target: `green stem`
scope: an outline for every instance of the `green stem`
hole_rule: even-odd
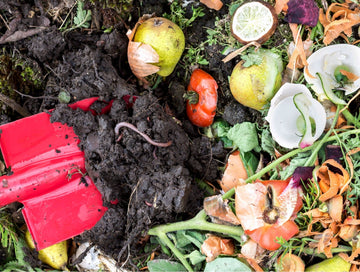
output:
[[[151,235],[158,236],[161,242],[169,247],[170,249],[186,268],[189,271],[193,271],[185,257],[175,246],[166,235],[166,233],[189,229],[222,233],[230,235],[240,236],[244,234],[243,229],[239,226],[232,226],[216,224],[206,221],[207,216],[204,210],[201,210],[195,217],[190,220],[168,224],[156,226],[150,229],[147,234]],[[269,171],[285,160],[294,156],[301,152],[305,152],[314,149],[318,150],[324,143],[337,140],[338,136],[347,137],[353,134],[360,134],[360,129],[353,129],[355,130],[346,131],[336,135],[325,137],[320,141],[308,147],[302,149],[300,148],[293,150],[282,156],[258,172],[247,179],[246,182],[250,182],[260,178]],[[234,187],[223,195],[224,199],[230,198],[235,192]],[[350,251],[346,248],[339,251],[335,250],[337,252]]]
[[[299,153],[308,151],[313,149],[317,144],[317,143],[314,144],[305,148],[299,148],[291,151],[285,154],[271,163],[265,167],[263,168],[255,174],[246,179],[245,183],[249,183],[255,180],[259,179],[268,172],[276,167],[281,163],[286,160],[298,154]],[[235,192],[235,188],[232,188],[223,195],[223,199],[227,199],[231,197]]]
[[[147,234],[151,235],[158,236],[161,242],[170,248],[170,249],[185,267],[189,271],[193,271],[191,267],[187,261],[185,257],[175,246],[170,240],[165,233],[191,229],[195,230],[208,231],[222,233],[230,235],[240,236],[244,233],[243,229],[239,226],[235,226],[221,225],[209,222],[206,221],[207,216],[204,210],[201,210],[195,217],[189,220],[185,221],[172,223],[170,224],[160,225],[150,229]]]
[[[175,246],[170,240],[167,236],[166,233],[158,233],[157,235],[161,242],[170,248],[170,249],[174,254],[180,261],[188,271],[193,272],[193,270],[189,263],[187,261],[185,257]]]
[[[240,236],[244,233],[242,228],[238,226],[234,226],[224,225],[217,224],[206,221],[207,216],[204,210],[201,210],[195,217],[189,220],[185,221],[172,223],[170,224],[160,225],[150,229],[148,233],[150,235],[155,235],[159,236],[159,234],[164,233],[173,232],[183,230],[187,230],[191,229],[196,230],[208,231],[227,234],[232,235]]]
[[[356,128],[360,127],[360,122],[346,109],[342,111],[342,113],[347,121],[348,123],[353,124]]]
[[[301,248],[298,248],[294,249],[295,254],[296,253],[300,252],[300,251],[305,254],[308,255],[319,257],[324,259],[326,258],[325,254],[321,253],[317,253],[317,248],[305,248],[299,249]],[[352,247],[344,246],[338,246],[340,247],[330,249],[332,250],[330,251],[335,254],[337,253],[346,252],[352,252]]]
[[[189,104],[194,104],[194,105],[198,103],[199,101],[199,94],[196,92],[191,90],[187,92],[183,95],[183,98],[188,101]]]
[[[300,148],[291,151],[285,154],[273,162],[268,165],[252,176],[247,179],[246,182],[247,183],[251,182],[257,179],[259,179],[265,174],[277,166],[282,162],[298,154],[299,153],[308,151],[314,149],[319,150],[324,143],[333,141],[337,140],[337,137],[340,136],[346,137],[352,134],[358,134],[360,133],[360,129],[354,129],[356,130],[352,130],[344,132],[343,132],[337,136],[335,135],[324,138],[322,139],[325,141],[320,141],[315,143],[312,145],[302,149]],[[232,188],[223,195],[223,199],[228,199],[233,196],[235,192],[235,188]],[[315,153],[314,151],[313,154]]]
[[[318,152],[322,146],[327,140],[330,136],[337,122],[340,113],[340,109],[343,107],[340,105],[338,105],[337,108],[332,124],[330,128],[323,138],[320,140],[319,141],[317,145],[314,149],[311,155],[307,160],[304,166],[306,166],[305,167],[314,165],[316,159],[318,154]]]

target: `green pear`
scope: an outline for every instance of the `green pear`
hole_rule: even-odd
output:
[[[230,89],[233,96],[237,101],[245,106],[258,110],[261,110],[272,98],[281,86],[283,65],[281,57],[268,49],[259,49],[257,52],[251,53],[246,56],[246,61],[239,62],[233,69],[230,79]]]
[[[154,64],[160,67],[160,69],[157,73],[161,76],[166,77],[172,73],[182,54],[184,50],[185,46],[185,38],[183,32],[180,27],[171,21],[165,18],[159,17],[155,17],[147,20],[140,25],[136,30],[135,35],[133,41],[142,43],[150,45],[159,55],[159,62]]]
[[[328,259],[325,260],[321,262],[310,266],[305,269],[305,272],[330,272],[328,271],[335,272],[345,272],[350,270],[351,264],[339,256],[335,256],[335,257]]]

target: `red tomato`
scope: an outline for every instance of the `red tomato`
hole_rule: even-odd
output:
[[[190,82],[188,88],[187,97],[192,96],[192,98],[188,98],[187,105],[187,115],[190,121],[195,125],[201,127],[205,127],[210,126],[213,122],[216,111],[217,103],[217,90],[218,86],[216,82],[212,76],[200,69],[195,69],[191,75]],[[195,97],[195,101],[191,101],[193,97]]]
[[[268,223],[264,226],[251,231],[248,230],[244,232],[262,247],[268,250],[276,250],[281,246],[276,241],[276,237],[282,237],[287,241],[292,237],[299,232],[298,226],[296,224],[292,219],[290,219],[281,225],[277,223],[272,224]],[[257,181],[267,186],[271,186],[272,190],[273,190],[274,204],[275,205],[277,197],[282,193],[289,184],[290,178],[286,180],[275,180]],[[301,209],[302,205],[302,199],[298,194],[297,202],[293,213],[295,214]]]
[[[279,248],[280,244],[276,242],[276,237],[282,237],[286,240],[288,240],[292,237],[299,232],[298,227],[293,220],[289,220],[280,226],[277,224],[267,224],[266,226],[256,229],[252,231],[246,231],[245,233],[262,247],[268,250],[275,250]]]

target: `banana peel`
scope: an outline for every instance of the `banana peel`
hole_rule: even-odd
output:
[[[68,263],[67,245],[67,241],[63,241],[43,249],[39,251],[38,252],[38,257],[40,261],[47,264],[53,268],[58,270],[69,271],[66,267],[67,261]],[[29,231],[27,230],[25,234],[25,238],[26,242],[31,249],[35,249],[35,245],[33,240]]]

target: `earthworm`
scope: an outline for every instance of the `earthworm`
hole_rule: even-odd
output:
[[[148,136],[140,131],[133,125],[129,123],[125,122],[121,122],[116,125],[114,130],[117,136],[121,127],[125,127],[129,128],[137,133],[143,137],[146,141],[155,146],[162,147],[167,147],[171,145],[172,143],[172,141],[170,141],[166,143],[159,143],[154,141]],[[116,140],[119,141],[121,137],[121,136]]]

